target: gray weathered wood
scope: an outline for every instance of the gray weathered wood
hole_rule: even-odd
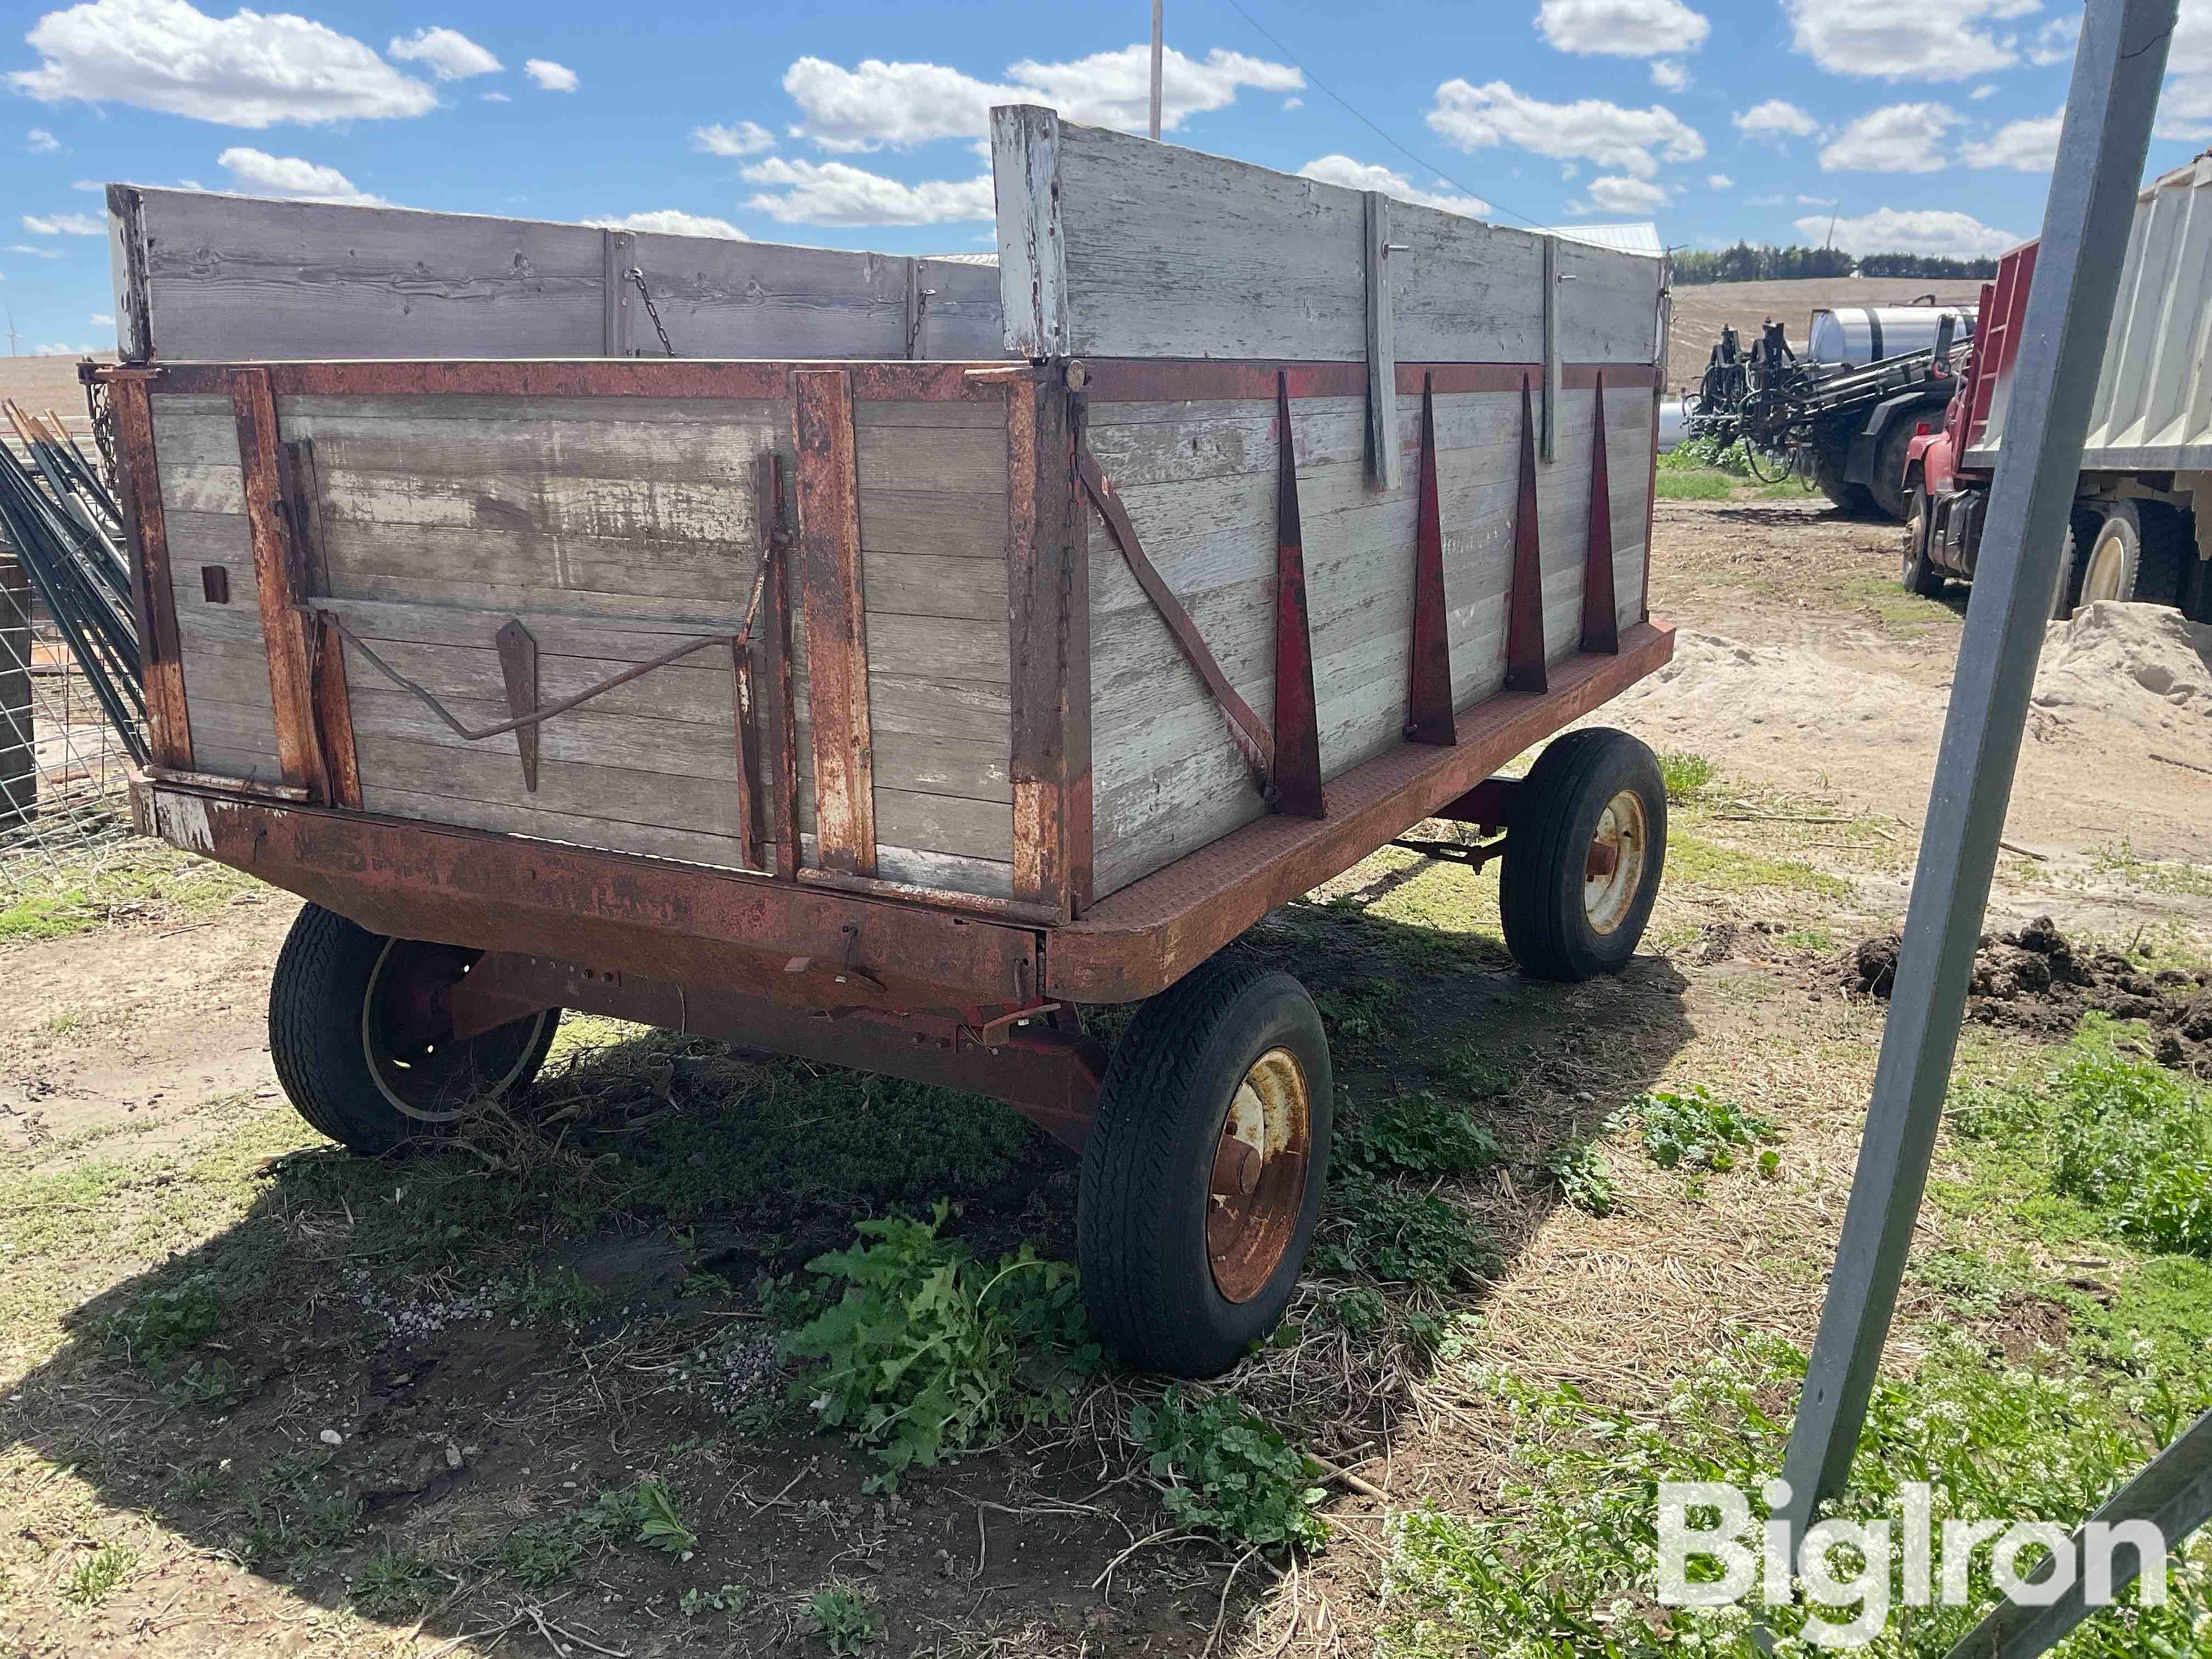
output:
[[[1401,453],[1396,405],[1396,361],[1394,319],[1390,199],[1379,191],[1363,192],[1365,331],[1368,387],[1368,438],[1376,482],[1385,490],[1396,487],[1401,475]]]
[[[991,149],[997,200],[999,270],[1005,346],[1015,356],[1036,358],[1068,355],[1078,350],[1067,318],[1066,248],[1059,209],[1060,172],[1059,142],[1061,125],[1054,111],[1034,106],[1012,106],[992,110]]]
[[[125,348],[133,360],[223,361],[299,358],[602,356],[661,350],[626,273],[641,268],[678,354],[697,357],[894,358],[908,355],[907,271],[918,262],[884,255],[499,218],[114,186],[110,191],[112,263]],[[929,260],[927,335],[931,349],[963,358],[1001,356],[994,271]]]
[[[1361,192],[1054,118],[1047,111],[994,111],[1001,283],[1009,347],[1019,355],[1359,361],[1366,355],[1365,217]],[[1395,353],[1401,362],[1536,362],[1541,352],[1540,237],[1393,199],[1389,209],[1391,240],[1407,249],[1391,257]],[[1567,362],[1652,362],[1659,261],[1613,250],[1577,246],[1560,257],[1579,286],[1560,338]],[[1054,191],[1013,187],[1012,179],[1036,180],[1048,152]]]

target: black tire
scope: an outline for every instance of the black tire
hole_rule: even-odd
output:
[[[1817,487],[1836,508],[1853,516],[1872,516],[1878,509],[1872,495],[1863,485],[1844,480],[1842,458],[1830,447],[1816,444],[1814,447],[1814,479]]]
[[[1333,1081],[1326,1035],[1312,998],[1293,976],[1218,957],[1145,1004],[1114,1048],[1082,1160],[1077,1256],[1092,1323],[1126,1364],[1193,1379],[1220,1375],[1275,1328],[1295,1288],[1322,1204],[1332,1123]],[[1281,1209],[1288,1241],[1255,1292],[1233,1301],[1219,1283],[1208,1237],[1215,1162],[1233,1098],[1257,1064],[1286,1050],[1304,1079],[1307,1099],[1306,1154],[1292,1201]]]
[[[2068,580],[2069,613],[2085,604],[2092,572],[2104,561],[2118,559],[2118,569],[2106,573],[2098,586],[2108,590],[2096,596],[2125,602],[2172,605],[2179,603],[2185,555],[2194,550],[2178,531],[2177,516],[2155,508],[2146,511],[2135,501],[2124,500],[2105,506],[2090,538],[2076,537],[2073,567]]]
[[[1927,549],[1932,529],[1929,523],[1930,506],[1924,486],[1916,485],[1912,492],[1911,511],[1904,525],[1900,582],[1907,590],[1924,598],[1936,598],[1942,592],[1945,579],[1944,573],[1929,561]]]
[[[434,951],[465,962],[478,955],[376,934],[317,904],[304,905],[282,949],[272,979],[269,1017],[270,1051],[278,1081],[298,1113],[312,1127],[361,1155],[377,1156],[448,1133],[467,1109],[524,1090],[540,1069],[558,1027],[557,1008],[447,1046],[437,1061],[438,1091],[413,1086],[393,1068],[406,1066],[374,1032],[384,1023],[372,1014],[372,992],[382,995],[379,965],[408,952]]]
[[[1666,794],[1656,758],[1644,743],[1617,729],[1589,728],[1570,733],[1547,746],[1526,779],[1516,787],[1501,869],[1500,904],[1507,948],[1524,970],[1540,978],[1575,983],[1624,967],[1634,954],[1650,916],[1663,871],[1667,823]],[[1593,850],[1609,806],[1623,793],[1633,796],[1632,813],[1640,817],[1643,845],[1632,867],[1621,876],[1626,885],[1600,890],[1601,914],[1594,919],[1588,893]],[[1625,836],[1612,843],[1625,864]]]
[[[1901,419],[1893,422],[1875,448],[1873,480],[1868,491],[1876,508],[1895,521],[1902,523],[1907,517],[1910,503],[1903,477],[1910,443],[1914,434],[1912,422]]]

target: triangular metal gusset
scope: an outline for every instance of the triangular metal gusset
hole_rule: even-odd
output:
[[[1421,409],[1421,446],[1407,711],[1405,734],[1413,742],[1446,746],[1456,744],[1456,723],[1454,715],[1449,621],[1444,579],[1432,374],[1425,374]]]
[[[1318,720],[1292,430],[1286,375],[1278,371],[1279,463],[1273,770],[1270,781],[1274,810],[1289,815],[1316,818],[1328,815],[1319,750]]]
[[[1589,504],[1580,647],[1583,652],[1619,654],[1620,644],[1604,399],[1604,376],[1601,370],[1595,380]]]
[[[1505,690],[1540,695],[1548,690],[1543,611],[1535,454],[1535,429],[1529,376],[1523,374],[1518,490],[1513,526],[1514,546],[1507,604]]]

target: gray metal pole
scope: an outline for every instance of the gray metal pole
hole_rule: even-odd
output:
[[[1152,17],[1149,137],[1155,141],[1160,140],[1162,127],[1162,94],[1164,57],[1164,37],[1163,0],[1152,0]]]
[[[2095,1611],[2087,1605],[2084,1542],[2089,1524],[2111,1526],[2137,1519],[2152,1521],[2173,1553],[2212,1516],[2212,1412],[2207,1412],[2115,1494],[2071,1536],[2071,1558],[2078,1567],[2069,1588],[2049,1606],[2038,1607],[2003,1601],[1953,1649],[1946,1659],[2032,1659],[2048,1651]],[[2136,1550],[2114,1551],[2113,1591],[2132,1583],[2145,1566]],[[2030,1582],[2042,1582],[2054,1568],[2055,1561],[2046,1560]]]
[[[2012,386],[2008,412],[1927,815],[1894,986],[1850,1200],[1783,1471],[1794,1492],[1780,1513],[1801,1538],[1817,1503],[1845,1487],[1923,1198],[2079,470],[2081,451],[2179,0],[2087,0]]]

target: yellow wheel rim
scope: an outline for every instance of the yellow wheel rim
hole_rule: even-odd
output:
[[[1303,1066],[1289,1049],[1276,1046],[1255,1060],[1228,1104],[1210,1176],[1206,1240],[1209,1264],[1217,1289],[1231,1303],[1247,1303],[1261,1293],[1274,1275],[1294,1237],[1304,1205],[1311,1144],[1310,1089]]]

